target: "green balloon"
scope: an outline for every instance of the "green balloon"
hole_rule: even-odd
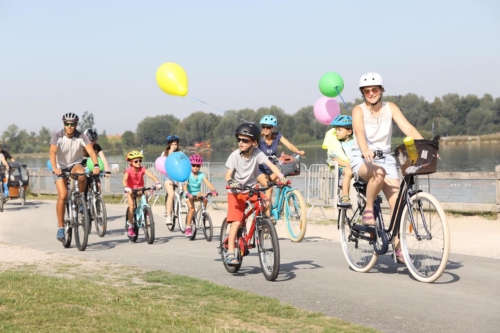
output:
[[[87,168],[92,171],[94,167],[94,165],[92,159],[89,157],[87,160]],[[100,157],[98,157],[98,162],[100,169],[100,170],[104,172],[104,164]]]
[[[334,72],[326,72],[321,78],[319,82],[319,88],[322,94],[328,97],[335,97],[339,95],[343,91],[344,87],[344,82],[341,76]]]

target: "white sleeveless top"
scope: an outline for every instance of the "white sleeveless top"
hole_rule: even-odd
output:
[[[392,126],[392,112],[387,102],[382,102],[382,107],[377,117],[374,117],[366,107],[365,103],[359,104],[359,105],[363,111],[365,134],[367,140],[368,146],[370,150],[381,150],[385,152],[390,152],[391,148]],[[357,140],[354,140],[353,145],[353,150],[360,150]]]

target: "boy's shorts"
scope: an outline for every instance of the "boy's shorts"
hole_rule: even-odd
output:
[[[235,221],[242,221],[245,213],[246,203],[248,201],[255,205],[257,202],[257,194],[249,198],[248,193],[240,193],[236,194],[228,193],[228,206],[227,219],[227,223],[231,223]],[[266,199],[265,195],[261,192],[262,198]]]

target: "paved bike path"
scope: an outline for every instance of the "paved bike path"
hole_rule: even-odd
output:
[[[0,242],[66,255],[136,266],[148,269],[158,269],[209,280],[219,284],[276,298],[304,309],[321,312],[334,317],[376,328],[386,332],[496,332],[500,324],[500,294],[498,290],[500,271],[500,260],[452,253],[445,274],[434,284],[419,283],[411,277],[405,266],[394,264],[388,255],[381,257],[373,270],[366,274],[357,273],[350,270],[338,243],[330,239],[329,234],[339,232],[332,226],[310,225],[303,243],[293,243],[288,240],[283,228],[279,227],[281,258],[280,274],[276,282],[268,282],[263,278],[255,249],[244,260],[240,273],[232,275],[226,272],[217,253],[219,227],[214,230],[214,241],[206,242],[200,234],[195,241],[188,241],[178,230],[171,232],[164,226],[161,207],[154,207],[155,219],[157,223],[155,244],[147,245],[141,232],[137,244],[129,243],[123,226],[125,205],[108,205],[108,234],[102,239],[94,233],[90,235],[87,251],[81,252],[73,245],[67,250],[56,240],[55,203],[48,201],[31,201],[24,207],[15,201],[6,203],[4,212],[0,214]],[[215,224],[219,225],[225,213],[210,210]],[[471,244],[482,240],[470,239]]]

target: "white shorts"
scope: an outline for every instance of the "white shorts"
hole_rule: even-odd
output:
[[[375,163],[383,168],[386,172],[386,178],[399,179],[396,165],[396,161],[393,155],[387,155],[382,159],[378,159],[374,160]],[[361,156],[361,150],[352,150],[350,158],[350,162],[353,173],[358,174],[360,167],[366,162]]]

